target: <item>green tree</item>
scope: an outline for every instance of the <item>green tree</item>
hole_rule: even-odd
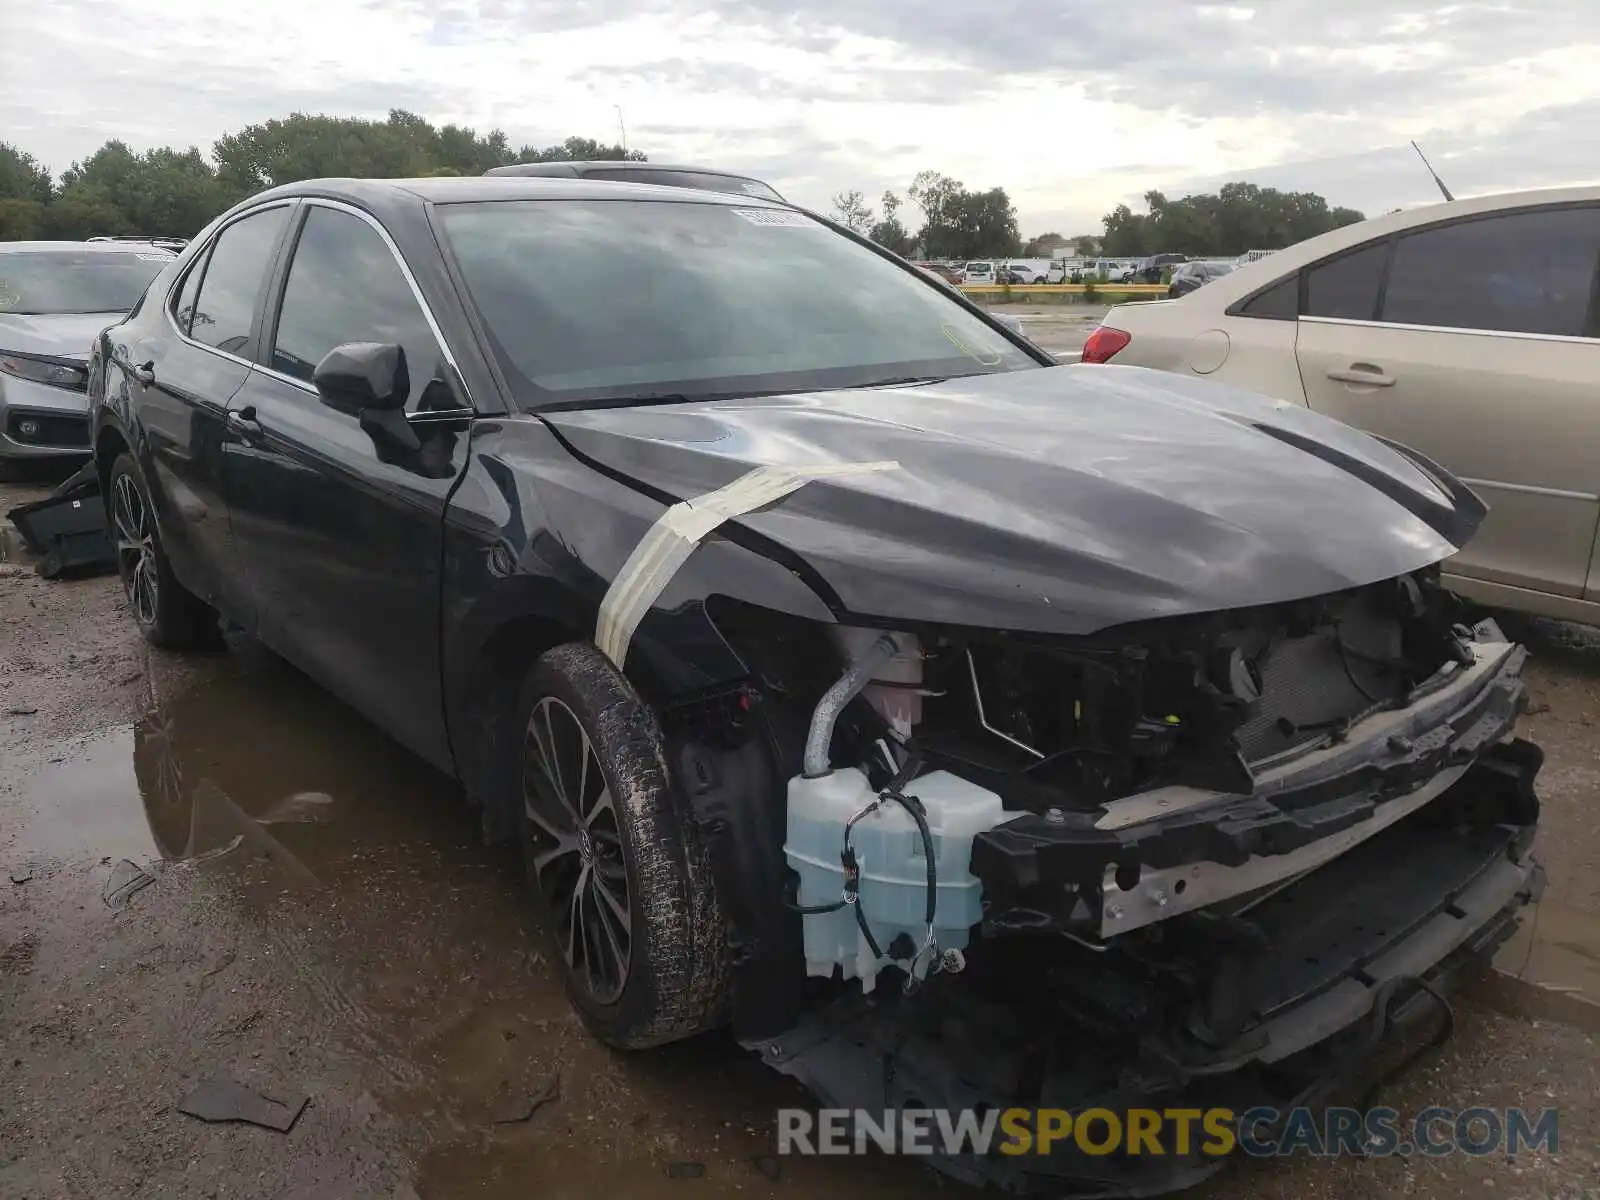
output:
[[[365,177],[476,176],[493,167],[519,162],[594,160],[646,161],[645,153],[574,136],[550,146],[513,148],[501,129],[482,134],[457,124],[437,127],[415,113],[395,109],[382,120],[297,113],[242,128],[215,141],[210,160],[197,149],[161,148],[138,154],[120,140],[110,140],[89,157],[68,167],[54,188],[49,173],[21,149],[0,142],[0,239],[10,240],[47,235],[74,239],[107,234],[189,237],[235,202],[271,186],[317,177]]]
[[[1072,248],[1075,257],[1086,258],[1094,256],[1100,252],[1100,239],[1092,235],[1079,235],[1072,239]]]
[[[553,162],[560,161],[647,161],[647,155],[636,150],[627,150],[618,144],[606,145],[589,138],[569,137],[559,144],[539,149],[524,145],[512,161],[519,163]]]
[[[910,197],[924,213],[924,226],[915,238],[924,254],[932,258],[962,258],[980,255],[1011,256],[1019,253],[1021,245],[1015,209],[1003,187],[980,192],[968,190],[960,181],[933,171],[923,171],[916,176],[909,190]]]
[[[90,236],[128,234],[136,232],[128,218],[111,194],[93,185],[80,184],[63,190],[46,209],[46,230],[51,237],[80,241]]]
[[[35,200],[12,197],[0,198],[0,241],[27,240],[42,237],[46,231],[47,206]]]
[[[833,195],[832,202],[835,218],[838,222],[857,234],[868,235],[875,222],[875,215],[871,207],[866,203],[863,193],[857,189]]]
[[[5,142],[0,142],[0,199],[32,201],[41,205],[49,204],[52,194],[51,174],[30,155]]]
[[[956,199],[954,210],[958,232],[958,254],[963,256],[984,255],[1009,257],[1019,255],[1022,246],[1015,209],[1004,189],[997,187],[982,192],[962,191]]]
[[[121,141],[110,141],[83,162],[73,164],[62,174],[60,191],[52,207],[79,196],[83,202],[71,208],[74,224],[80,226],[85,219],[102,219],[107,202],[118,210],[122,218],[115,228],[85,230],[79,237],[100,233],[130,232],[152,236],[189,237],[230,204],[233,197],[219,181],[215,170],[196,148],[181,151],[165,147],[136,155]],[[52,222],[62,229],[65,218],[59,216]]]
[[[1350,208],[1331,208],[1322,196],[1307,192],[1285,192],[1240,181],[1224,184],[1216,194],[1193,194],[1174,201],[1157,191],[1145,193],[1146,214],[1136,214],[1126,205],[1119,206],[1104,218],[1105,235],[1101,245],[1105,253],[1123,256],[1169,251],[1200,255],[1235,256],[1252,249],[1278,249],[1365,218]]]
[[[913,239],[898,218],[898,211],[903,201],[892,191],[886,189],[879,203],[883,215],[882,219],[873,224],[868,234],[870,239],[897,255],[908,257],[912,254],[914,247]]]
[[[918,173],[908,190],[909,197],[923,212],[923,226],[916,239],[922,253],[930,258],[954,258],[966,254],[961,248],[958,215],[959,197],[964,191],[963,185],[958,181],[935,171],[925,170]]]

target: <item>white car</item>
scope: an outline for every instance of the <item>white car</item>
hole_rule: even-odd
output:
[[[996,281],[996,269],[993,261],[972,261],[966,263],[963,269],[963,282],[968,285],[993,285]]]
[[[1116,306],[1086,341],[1082,362],[1126,364],[1208,377],[1302,405],[1419,451],[1459,477],[1491,507],[1475,539],[1448,564],[1450,586],[1481,603],[1600,624],[1600,334],[1600,187],[1520,192],[1455,201],[1394,213],[1333,231],[1249,263],[1180,299]],[[1339,514],[1329,513],[1328,537],[1340,536]]]

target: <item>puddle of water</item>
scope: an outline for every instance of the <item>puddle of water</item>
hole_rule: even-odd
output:
[[[1600,1033],[1600,918],[1564,908],[1544,899],[1497,955],[1491,972],[1475,986],[1474,993],[1499,1010],[1511,1014],[1572,1024],[1590,1033]]]
[[[18,841],[24,854],[49,858],[70,857],[78,853],[143,861],[162,856],[144,806],[139,803],[139,790],[134,768],[135,731],[132,726],[122,726],[57,746],[53,758],[58,759],[21,783],[21,798],[29,814]]]
[[[321,689],[279,662],[251,663],[164,703],[135,724],[52,747],[51,761],[19,785],[26,815],[18,831],[19,853],[56,859],[272,861],[292,887],[317,887],[323,868],[360,859],[374,842],[424,840],[447,828],[452,841],[461,842],[460,797],[452,783],[389,741]]]

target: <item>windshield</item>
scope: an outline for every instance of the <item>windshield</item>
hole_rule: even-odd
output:
[[[173,259],[171,255],[158,251],[137,252],[81,251],[58,251],[0,252],[0,312],[33,315],[80,313],[123,313],[130,309],[154,277]]]
[[[523,404],[534,408],[592,402],[733,396],[852,387],[1024,369],[1041,365],[921,273],[902,267],[795,210],[692,202],[543,200],[440,205],[437,216],[506,376]],[[616,276],[617,252],[627,248],[626,278]]]

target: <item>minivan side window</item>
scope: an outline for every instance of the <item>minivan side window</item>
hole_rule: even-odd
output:
[[[403,348],[411,385],[407,408],[414,411],[427,393],[427,408],[454,407],[440,346],[397,260],[382,237],[367,221],[346,212],[322,206],[309,207],[287,277],[270,363],[271,369],[311,384],[317,363],[335,346],[353,342],[395,343]]]
[[[214,244],[193,307],[189,335],[198,342],[235,354],[243,353],[248,344],[267,271],[290,209],[280,206],[249,215],[225,227]]]
[[[1402,236],[1397,243],[1381,317],[1385,322],[1546,335],[1596,336],[1596,283],[1600,262],[1600,207],[1588,206],[1507,213],[1464,221]]]
[[[1324,262],[1308,270],[1304,315],[1370,321],[1376,319],[1380,289],[1389,248],[1386,239]]]

